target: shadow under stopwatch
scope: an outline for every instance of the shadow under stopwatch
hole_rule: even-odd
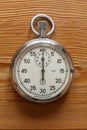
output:
[[[15,98],[17,98],[16,101],[17,99],[16,106],[17,112],[21,113],[22,116],[26,116],[28,117],[29,115],[29,119],[31,116],[31,118],[35,118],[37,119],[42,118],[46,118],[50,116],[53,117],[51,116],[57,114],[55,113],[60,113],[64,107],[67,101],[67,99],[68,91],[64,96],[59,99],[56,100],[52,102],[48,103],[40,104],[42,103],[35,103],[27,100],[22,97],[18,94],[18,97],[17,94]]]

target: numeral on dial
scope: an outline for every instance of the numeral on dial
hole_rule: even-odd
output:
[[[42,89],[41,87],[40,92],[41,93],[46,93],[46,89]]]
[[[64,73],[64,69],[60,69],[60,73]]]
[[[21,72],[23,73],[27,73],[27,69],[22,69]]]
[[[30,63],[30,59],[24,59],[24,63],[27,64],[25,63],[29,64]]]
[[[39,50],[42,52],[46,52],[46,49],[43,48]]]
[[[30,83],[30,79],[24,79],[25,84],[26,83]]]
[[[51,56],[54,56],[54,52],[51,52]]]
[[[62,79],[61,78],[57,79],[59,78],[56,78],[56,83],[61,83],[62,81]]]
[[[31,90],[36,90],[36,86],[29,86],[32,88],[29,90],[33,91]]]
[[[55,90],[55,86],[50,86],[50,90]]]
[[[62,63],[62,59],[57,59],[57,63]]]
[[[32,51],[30,51],[30,56],[36,56],[36,52]]]

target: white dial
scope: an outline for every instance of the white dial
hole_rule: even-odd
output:
[[[21,51],[16,57],[16,58],[13,63],[14,63],[13,74],[13,79],[17,87],[15,88],[19,91],[21,91],[21,92],[23,96],[26,95],[27,98],[32,100],[36,100],[37,102],[41,101],[43,102],[47,101],[48,102],[55,99],[56,97],[61,96],[61,92],[62,94],[64,90],[65,91],[70,82],[71,70],[69,61],[64,52],[60,50],[60,48],[55,47],[55,46],[43,44],[41,43],[40,45],[36,44],[35,46],[31,47],[26,47],[26,49],[22,50]],[[25,94],[23,95],[23,92]]]

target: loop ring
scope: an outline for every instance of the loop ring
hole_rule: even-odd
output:
[[[52,18],[45,14],[39,14],[35,16],[34,16],[31,21],[31,26],[32,30],[35,34],[39,35],[39,33],[35,30],[34,25],[34,21],[38,18],[42,17],[43,18],[47,18],[45,19],[49,20],[50,24],[51,22],[52,30],[51,28],[50,32],[49,32],[45,35],[48,36],[53,32],[55,27],[54,26],[54,21],[51,19]]]

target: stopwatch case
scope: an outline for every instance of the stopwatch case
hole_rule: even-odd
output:
[[[38,39],[34,39],[30,41],[29,41],[26,43],[21,47],[17,50],[12,59],[11,64],[11,81],[14,87],[19,94],[26,99],[39,103],[47,103],[55,100],[59,98],[64,95],[67,91],[73,78],[74,69],[72,60],[69,54],[65,48],[60,43],[50,39],[46,38],[36,38]],[[37,99],[31,97],[24,92],[20,87],[17,82],[15,72],[15,66],[20,58],[20,57],[24,51],[26,51],[32,49],[33,47],[44,46],[44,45],[47,46],[52,46],[52,47],[57,49],[61,51],[62,54],[63,52],[63,56],[64,54],[69,64],[70,72],[70,76],[67,84],[63,90],[64,91],[62,91],[56,96],[50,99],[45,100]]]

